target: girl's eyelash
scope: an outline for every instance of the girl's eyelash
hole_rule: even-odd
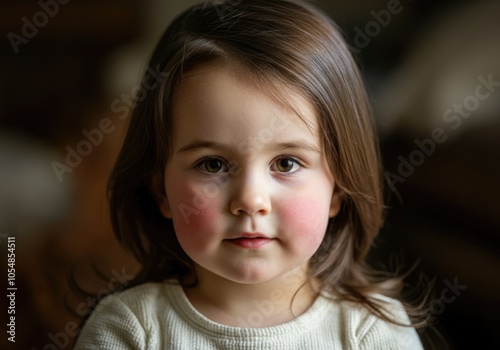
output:
[[[196,169],[204,174],[212,176],[217,175],[221,173],[226,173],[230,171],[230,166],[228,162],[222,158],[218,156],[204,156],[193,163],[193,168]],[[288,155],[281,155],[281,156],[274,158],[271,163],[271,168],[275,168],[275,164],[279,161],[284,160],[290,160],[299,166],[298,170],[291,172],[280,172],[281,175],[288,176],[292,176],[298,172],[305,168],[303,162],[298,159],[294,156]],[[201,168],[206,162],[211,160],[215,160],[220,161],[227,170],[225,171],[214,172],[212,173]]]
[[[291,172],[280,172],[281,175],[286,176],[292,176],[296,174],[305,168],[304,164],[299,160],[295,157],[290,155],[283,155],[276,158],[272,161],[273,166],[274,165],[279,161],[284,160],[290,160],[299,166],[299,167],[300,168],[295,171]]]
[[[304,167],[304,166],[303,162],[296,157],[291,155],[284,155],[277,157],[275,160],[289,159],[295,162],[302,167]]]
[[[192,167],[206,174],[211,175],[215,175],[219,173],[220,172],[213,173],[200,169],[200,167],[204,165],[208,161],[214,160],[219,161],[225,166],[229,168],[226,161],[223,159],[219,157],[215,156],[205,156],[195,161]]]

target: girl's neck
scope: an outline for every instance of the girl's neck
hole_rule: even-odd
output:
[[[253,328],[269,327],[290,321],[302,314],[312,305],[317,295],[313,283],[307,279],[306,268],[301,267],[293,271],[270,281],[258,284],[243,284],[234,282],[221,277],[201,268],[198,271],[199,280],[197,286],[190,288],[185,288],[185,292],[192,305],[201,313],[208,318],[218,323],[236,327]]]

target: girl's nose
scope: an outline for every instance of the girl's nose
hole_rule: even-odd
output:
[[[268,185],[263,176],[260,177],[255,174],[240,174],[238,180],[234,182],[233,192],[230,205],[230,210],[233,215],[240,215],[244,214],[251,215],[258,215],[256,214],[264,215],[270,213],[272,208],[271,203],[271,197],[269,192]]]

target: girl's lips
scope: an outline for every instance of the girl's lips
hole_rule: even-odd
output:
[[[231,239],[227,240],[228,242],[247,249],[257,249],[271,242],[273,240],[272,239],[264,237],[257,237],[253,238],[245,237],[241,237],[239,238]]]

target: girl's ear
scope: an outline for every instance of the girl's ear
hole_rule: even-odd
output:
[[[342,201],[341,195],[337,189],[335,189],[332,197],[330,206],[329,217],[332,218],[336,216],[340,210]]]
[[[151,180],[151,191],[154,198],[158,206],[159,210],[165,218],[170,219],[172,218],[172,216],[165,189],[164,180],[164,176],[162,172],[161,172],[154,175]]]

